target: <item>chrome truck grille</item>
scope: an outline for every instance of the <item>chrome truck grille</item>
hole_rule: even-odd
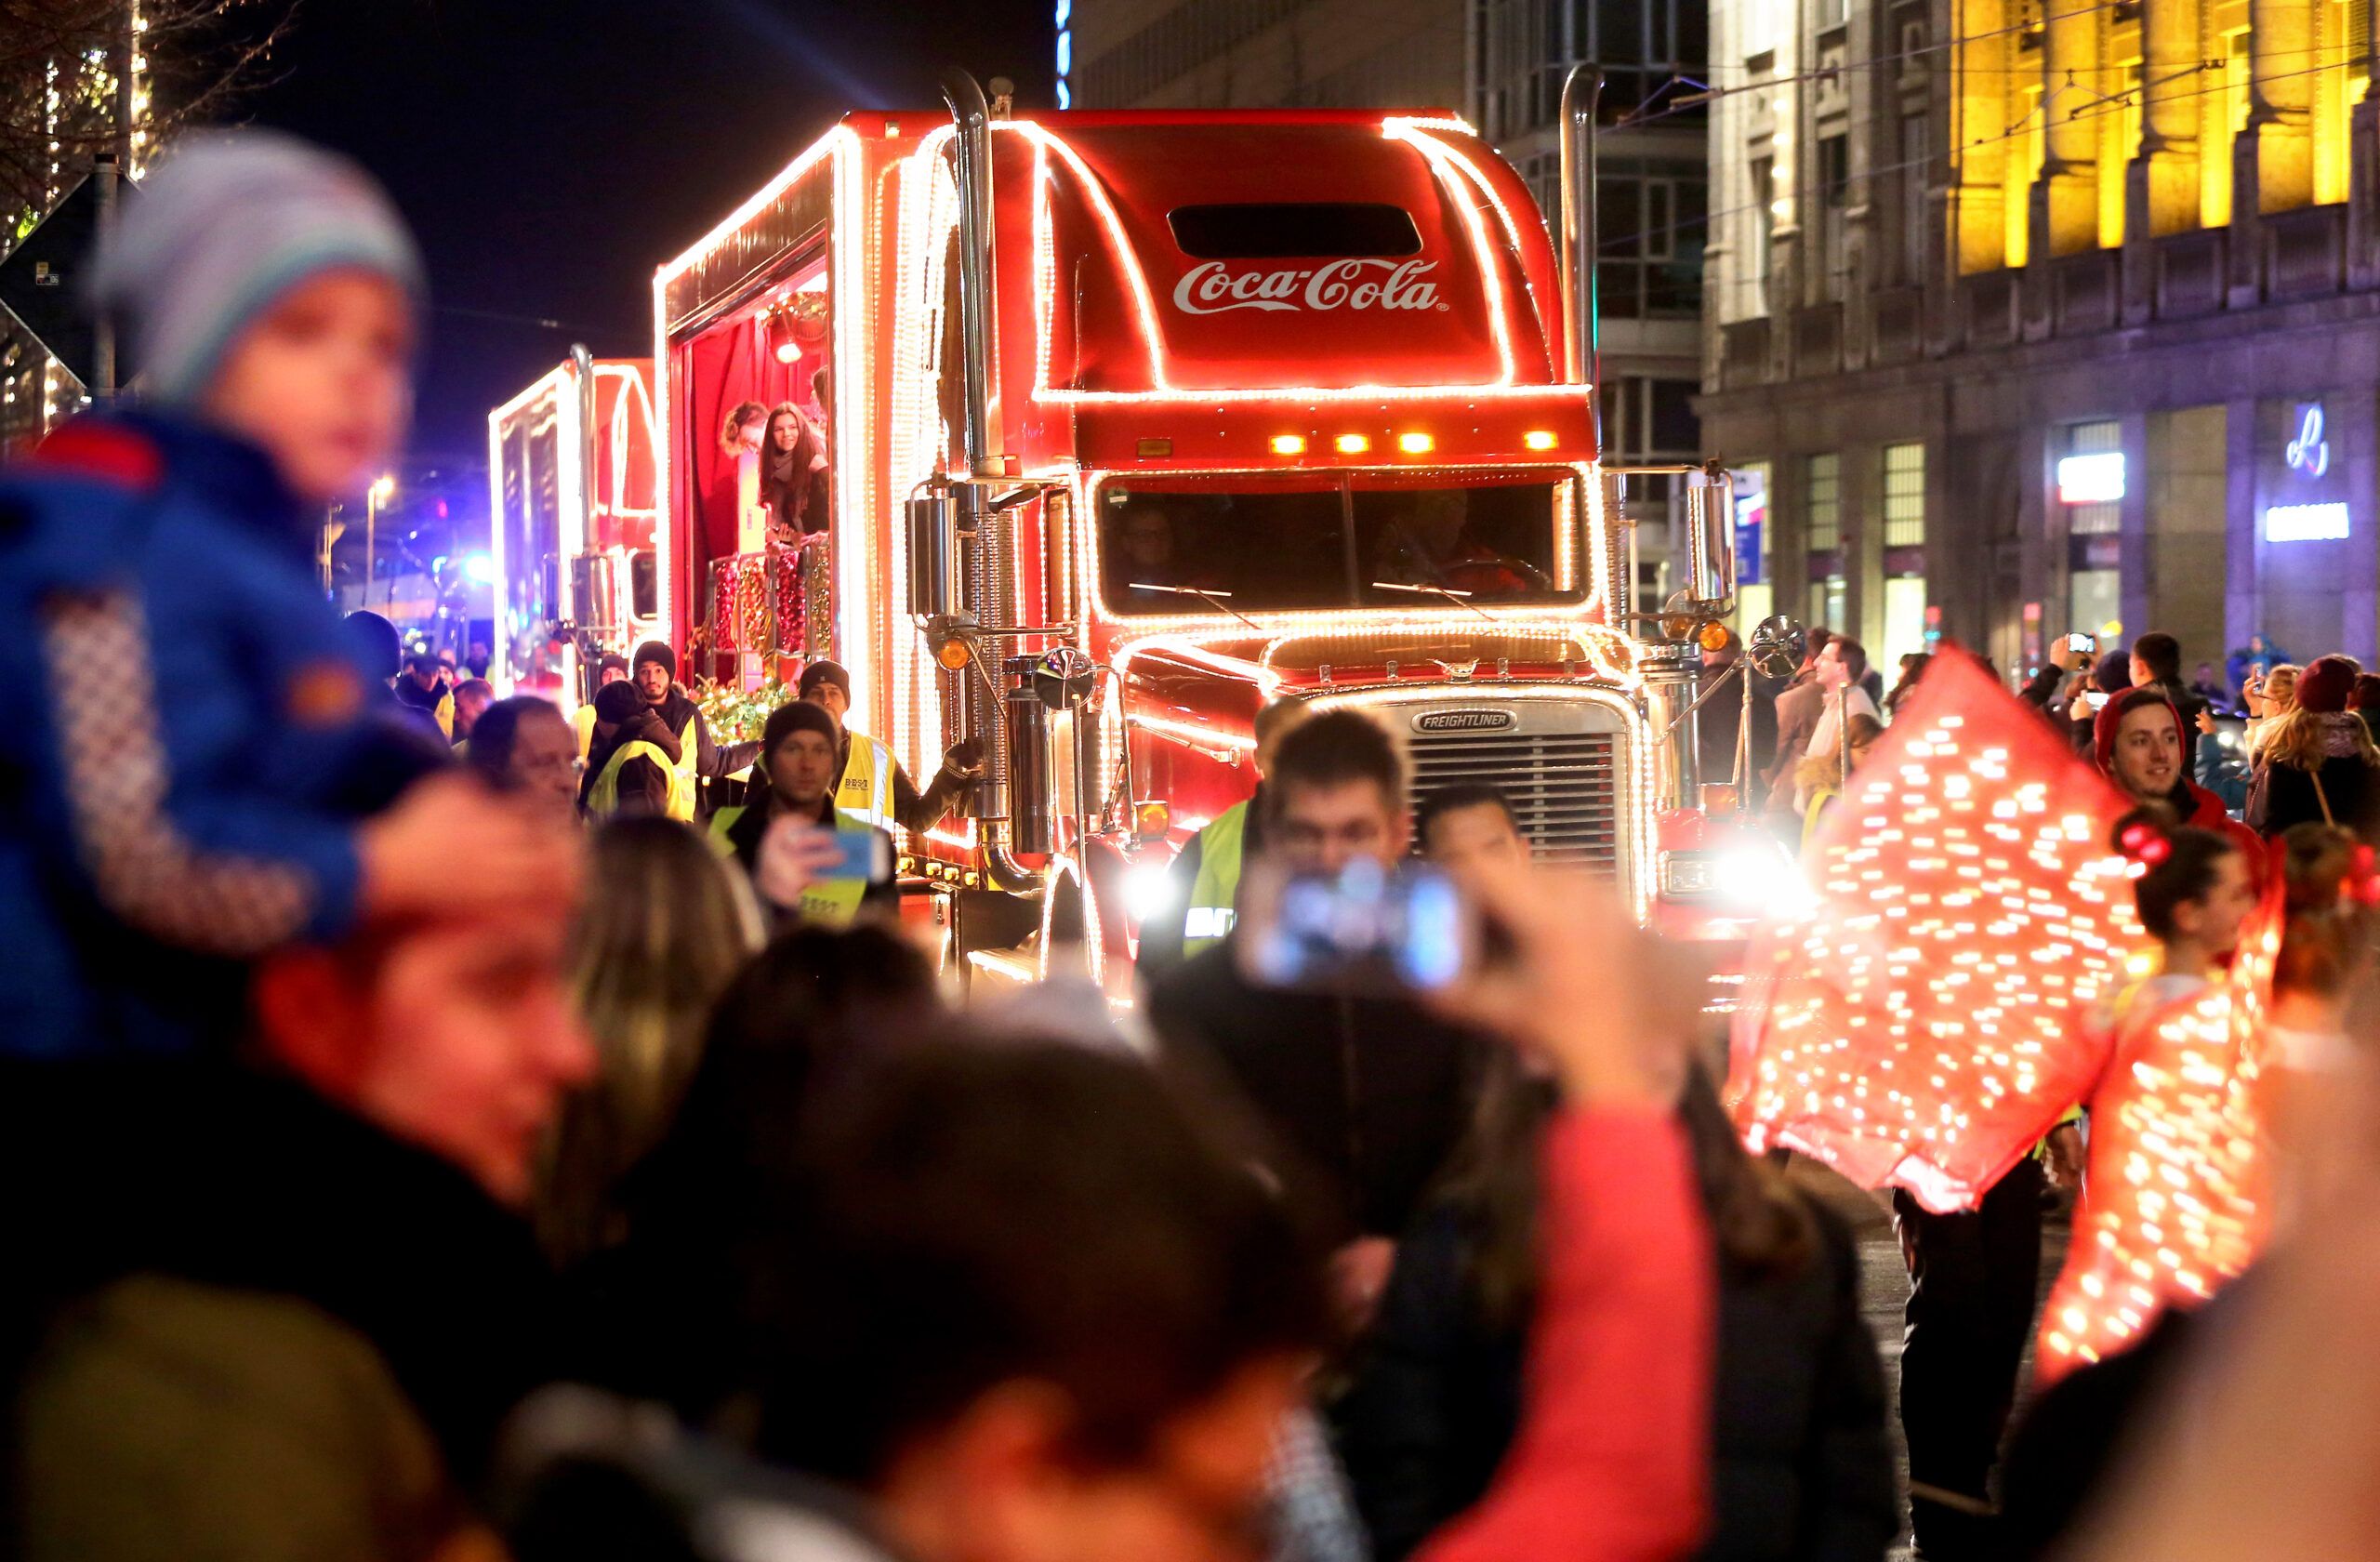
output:
[[[1617,695],[1557,695],[1482,689],[1470,698],[1448,698],[1442,687],[1428,699],[1384,700],[1377,696],[1317,700],[1318,706],[1353,705],[1390,722],[1405,741],[1411,763],[1413,805],[1442,787],[1482,783],[1495,787],[1510,801],[1539,860],[1583,864],[1633,888],[1642,866],[1632,861],[1634,811],[1646,805],[1635,794],[1629,757],[1631,729]]]

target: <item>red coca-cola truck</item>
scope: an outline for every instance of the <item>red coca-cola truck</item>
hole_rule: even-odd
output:
[[[1671,469],[1689,518],[1684,589],[1652,620],[1631,601],[1632,548],[1598,457],[1592,312],[1591,112],[1574,112],[1563,267],[1525,184],[1467,126],[1447,115],[1308,111],[1006,113],[956,72],[944,86],[949,112],[852,113],[654,278],[661,508],[657,616],[694,668],[747,681],[831,655],[852,674],[852,722],[926,775],[950,742],[978,735],[992,756],[971,814],[904,842],[903,864],[974,972],[1029,976],[1074,961],[1113,983],[1132,956],[1136,897],[1186,834],[1253,789],[1251,718],[1275,698],[1367,709],[1403,735],[1419,791],[1461,779],[1501,786],[1539,853],[1600,867],[1646,916],[1689,931],[1726,933],[1716,831],[1702,819],[1692,716],[1701,632],[1730,610],[1728,483],[1719,469]],[[748,404],[797,414],[825,461],[825,512],[785,525],[789,498],[730,426]]]
[[[542,695],[571,709],[582,695],[585,666],[606,652],[625,654],[637,640],[663,632],[658,615],[654,412],[648,360],[595,360],[583,348],[489,414],[489,458],[495,638],[491,674],[506,691]]]

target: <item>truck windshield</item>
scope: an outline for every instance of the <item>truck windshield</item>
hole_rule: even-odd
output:
[[[1108,609],[1125,616],[1218,612],[1195,593],[1212,592],[1239,613],[1314,609],[1445,607],[1433,591],[1396,590],[1394,586],[1438,588],[1483,605],[1558,605],[1581,602],[1575,477],[1539,470],[1408,478],[1401,474],[1304,474],[1286,478],[1141,479],[1113,482],[1101,489],[1098,510],[1102,591]]]

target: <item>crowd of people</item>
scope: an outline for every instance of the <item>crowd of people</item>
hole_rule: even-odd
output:
[[[1509,801],[1480,785],[1409,799],[1398,738],[1361,712],[1276,706],[1257,721],[1259,790],[1186,851],[1130,1022],[1024,1004],[965,1008],[898,918],[890,832],[926,828],[965,801],[983,755],[961,743],[920,790],[879,742],[846,728],[849,677],[816,661],[754,745],[717,742],[662,643],[601,664],[580,721],[402,650],[384,619],[333,619],[311,585],[304,515],[376,468],[400,434],[422,278],[404,226],[361,172],[300,143],[253,134],[179,150],[111,232],[98,290],[146,365],[143,403],[73,422],[0,480],[0,587],[37,655],[0,834],[0,1138],[19,1215],[0,1310],[7,1394],[6,1545],[35,1559],[652,1557],[930,1562],[1875,1559],[1899,1529],[1884,1384],[1849,1231],[1804,1184],[1744,1150],[1698,1047],[1698,980],[1603,887],[1535,867]],[[2264,675],[2251,829],[2190,778],[2172,642],[2145,636],[2088,724],[2098,767],[2143,812],[2123,827],[2163,999],[2216,978],[2264,875],[2283,875],[2291,914],[2272,1009],[2290,1069],[2291,1219],[2315,1231],[2216,1302],[2042,1401],[1996,1493],[1990,1482],[2033,1302],[2043,1184],[2078,1174],[2080,1128],[2063,1124],[1970,1214],[1899,1210],[1913,1279],[1901,1402],[1919,1544],[1931,1562],[2045,1551],[2116,1562],[2364,1555],[2380,1370],[2367,1275],[2380,1252],[2380,1177],[2345,1010],[2371,939],[2370,741],[2343,656]],[[1457,883],[1485,927],[1484,956],[1431,990],[1269,986],[1242,957],[1241,870],[1377,878],[1417,852]],[[1856,642],[1830,636],[1751,734],[1756,766],[1804,826],[1925,671],[1884,691]]]

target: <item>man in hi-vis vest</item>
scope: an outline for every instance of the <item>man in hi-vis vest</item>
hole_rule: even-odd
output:
[[[745,804],[722,807],[712,815],[709,837],[714,851],[740,865],[778,919],[826,926],[847,926],[866,912],[897,916],[898,894],[892,873],[891,838],[879,827],[864,825],[835,811],[830,789],[839,772],[843,734],[832,718],[817,704],[796,699],[772,712],[764,725],[761,754],[755,767],[756,793]],[[876,841],[873,864],[867,876],[820,876],[814,871],[823,860],[837,856],[826,832],[865,833]],[[800,821],[808,840],[784,844],[774,872],[767,860],[773,828],[785,820]]]
[[[701,709],[678,682],[676,653],[664,642],[649,641],[638,645],[632,658],[632,682],[665,727],[678,740],[677,767],[681,786],[672,795],[672,816],[690,822],[695,817],[701,780],[723,780],[748,766],[759,752],[758,743],[716,745]]]
[[[616,683],[599,691],[593,705],[596,714],[593,743],[579,793],[580,809],[588,818],[600,820],[620,814],[654,814],[683,819],[691,815],[678,765],[677,741],[634,687]]]
[[[1311,708],[1299,700],[1276,700],[1258,710],[1253,721],[1254,752],[1251,760],[1259,783],[1252,797],[1225,810],[1191,840],[1169,867],[1164,906],[1142,922],[1136,970],[1149,980],[1223,939],[1236,921],[1236,896],[1243,861],[1260,846],[1262,783],[1281,740],[1311,713]]]
[[[842,721],[851,705],[850,676],[839,663],[821,659],[806,666],[798,683],[798,698],[826,710],[842,735],[840,761],[834,793],[835,809],[846,818],[889,830],[896,826],[914,833],[930,829],[971,794],[982,769],[984,744],[972,737],[951,747],[932,784],[920,794],[887,745],[872,737],[849,732]]]

